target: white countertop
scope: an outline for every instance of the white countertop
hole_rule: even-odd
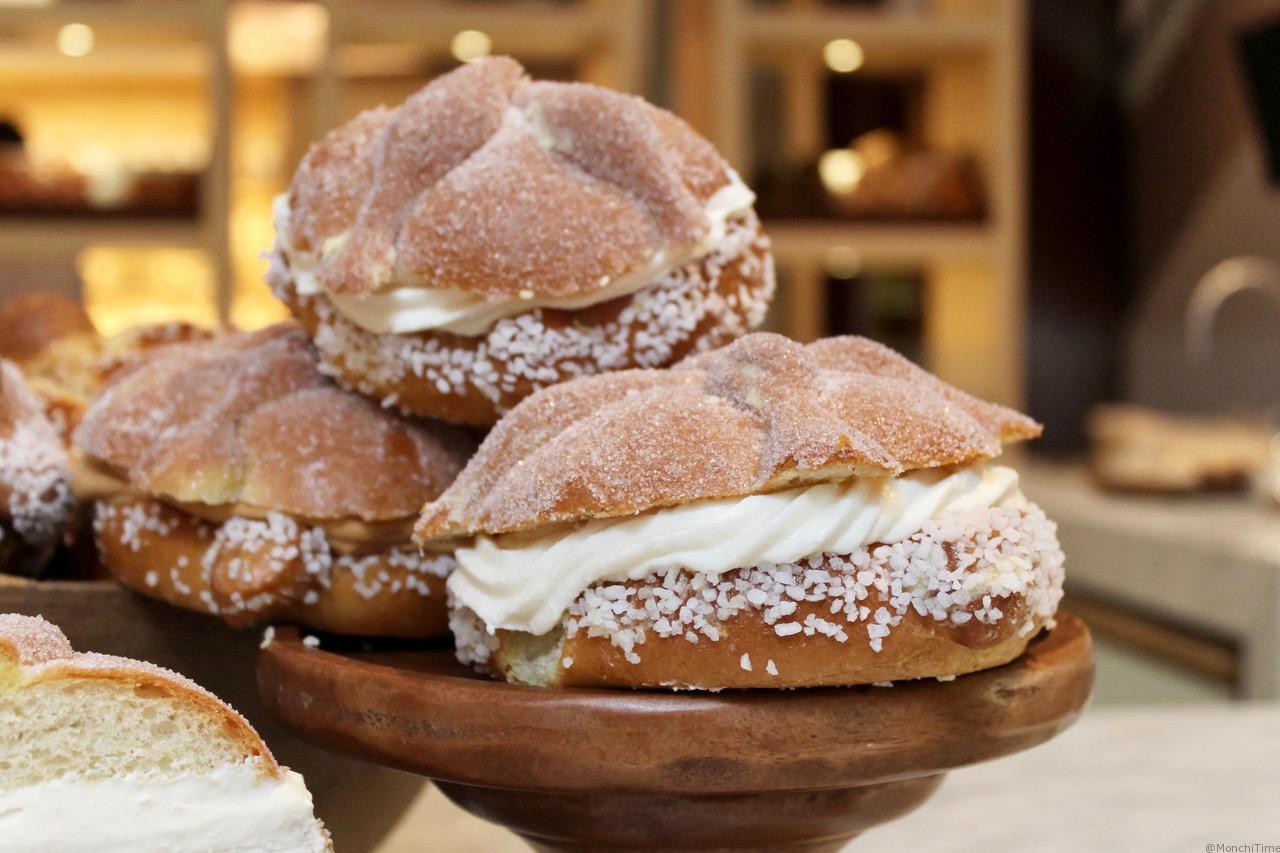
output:
[[[865,834],[849,846],[849,852],[910,850],[914,853],[1041,853],[1199,851],[1211,842],[1280,844],[1280,704],[1251,704],[1089,710],[1074,727],[1043,746],[1024,753],[952,772],[938,793],[914,813]],[[447,853],[515,853],[528,850],[511,834],[464,814],[431,787],[379,853],[415,853],[423,849]]]

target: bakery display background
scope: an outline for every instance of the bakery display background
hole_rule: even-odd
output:
[[[103,332],[168,319],[256,328],[286,316],[262,281],[272,237],[271,203],[312,141],[365,108],[399,101],[458,62],[491,52],[513,54],[538,78],[586,80],[637,93],[677,112],[716,144],[753,187],[777,256],[780,288],[766,326],[802,341],[839,333],[861,333],[890,345],[973,394],[1022,407],[1047,424],[1045,439],[1022,460],[1028,491],[1059,523],[1069,566],[1068,605],[1088,618],[1099,638],[1099,706],[1276,699],[1280,692],[1280,512],[1248,492],[1174,499],[1102,493],[1090,480],[1088,413],[1097,403],[1124,400],[1179,414],[1231,415],[1262,420],[1280,399],[1280,302],[1259,289],[1229,300],[1217,317],[1209,359],[1189,360],[1184,332],[1186,307],[1198,280],[1219,262],[1242,255],[1280,264],[1280,191],[1268,174],[1264,115],[1280,94],[1265,87],[1275,74],[1249,65],[1239,45],[1276,24],[1280,8],[1262,0],[1167,5],[1101,0],[1065,5],[1011,0],[574,0],[539,2],[205,2],[89,2],[30,9],[0,4],[0,299],[40,289],[81,297]],[[1222,566],[1239,582],[1231,602],[1206,609],[1196,587],[1202,573]],[[400,836],[415,844],[411,817]]]

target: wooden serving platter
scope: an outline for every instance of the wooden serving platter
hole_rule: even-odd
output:
[[[1091,641],[1083,621],[1063,612],[1056,629],[1035,639],[1023,656],[1008,665],[945,682],[923,681],[884,687],[710,693],[528,688],[487,681],[458,665],[448,650],[347,650],[307,646],[293,629],[283,628],[259,657],[259,684],[266,707],[302,738],[347,754],[430,777],[460,806],[518,832],[538,850],[835,849],[865,829],[906,813],[932,794],[946,771],[1029,748],[1052,737],[1075,720],[1088,699],[1094,678]]]

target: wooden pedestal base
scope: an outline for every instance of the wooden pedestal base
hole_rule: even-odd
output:
[[[933,793],[945,771],[1035,746],[1068,726],[1083,708],[1092,686],[1093,666],[1089,635],[1082,621],[1061,613],[1057,629],[1034,640],[1024,655],[1008,665],[945,682],[906,682],[895,686],[785,691],[726,691],[720,694],[518,687],[477,678],[441,649],[343,653],[305,647],[294,630],[283,629],[259,658],[259,684],[266,706],[294,732],[319,745],[434,778],[448,797],[475,815],[508,827],[540,850],[833,850],[865,829],[907,813]]]
[[[850,788],[727,795],[563,794],[508,790],[437,782],[451,800],[472,814],[516,832],[537,850],[681,851],[760,851],[765,850],[836,851],[867,828],[908,813],[930,796],[943,780],[940,774]]]

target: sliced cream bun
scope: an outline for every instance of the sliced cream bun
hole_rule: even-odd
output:
[[[211,694],[181,676],[146,663],[104,655],[74,652],[60,629],[39,618],[0,613],[0,847],[7,851],[81,851],[97,853],[276,851],[282,853],[316,853],[332,850],[325,827],[314,817],[311,797],[300,775],[277,765],[265,744],[242,717]]]

